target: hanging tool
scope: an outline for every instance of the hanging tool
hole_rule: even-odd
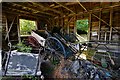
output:
[[[9,59],[10,61],[11,52],[11,48],[12,46],[10,41],[8,44],[9,48],[9,52],[6,62],[4,75],[5,77],[7,72],[8,67]]]

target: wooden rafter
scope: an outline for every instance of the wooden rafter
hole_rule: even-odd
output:
[[[100,18],[94,14],[92,12],[92,15],[98,19],[103,22],[107,25],[110,26],[107,22]]]
[[[115,7],[116,7],[120,6],[120,5],[114,5],[112,6],[103,8],[99,8],[91,10],[89,10],[86,12],[87,11],[76,13],[78,14],[72,14],[74,13],[67,15],[70,16],[79,15],[87,13],[100,12],[102,9],[102,11],[108,9]]]
[[[86,8],[78,1],[78,4],[87,12],[88,12]]]
[[[53,0],[54,2],[60,5],[64,8],[68,10],[74,14],[76,14],[76,13],[65,5],[60,3],[61,2],[55,2],[57,1]]]
[[[24,16],[25,16],[37,19],[37,16],[30,15],[17,12],[14,13],[13,11],[5,11],[7,10],[1,12],[11,14],[15,15]]]
[[[68,2],[64,5],[72,5],[77,4],[77,2]]]
[[[37,18],[40,16],[37,16],[29,14],[25,14],[18,12],[13,11],[9,11],[5,10],[6,11],[2,11],[2,12],[10,14],[9,13],[16,15],[18,15],[20,19],[21,16],[27,16],[33,18],[37,20]],[[47,22],[51,21],[47,18],[39,18],[39,20]],[[14,14],[14,12],[15,12],[15,13]]]
[[[92,12],[92,15],[98,19],[103,22],[110,27],[113,27],[105,21],[94,14]],[[89,13],[88,10],[79,2],[77,3],[81,4],[80,6],[87,12]],[[119,31],[115,28],[112,28],[117,31]]]
[[[92,14],[92,15],[100,20],[106,24],[109,25],[107,22],[100,18],[94,14]],[[87,9],[77,0],[79,5],[87,12],[89,13]]]
[[[68,26],[71,21],[74,17],[74,16],[69,19],[71,20],[67,20],[69,21],[64,25],[67,26]]]
[[[16,12],[19,13],[29,15],[31,15],[39,17],[48,18],[48,16],[44,16],[39,14],[40,15],[36,14],[35,14],[21,10],[19,10],[15,8],[5,7],[7,6],[2,6],[3,8],[3,10],[5,10],[16,13]]]
[[[37,12],[51,16],[57,16],[57,15],[45,12],[38,8],[36,8],[32,6],[26,5],[22,3],[11,3],[15,5],[24,7],[31,10],[35,12]]]
[[[85,12],[80,12],[76,14],[71,13],[71,14],[68,15],[68,17],[76,15],[76,16],[79,15],[90,13],[99,12],[102,10],[103,11],[107,9],[108,9],[120,6],[120,5],[112,5],[112,6],[101,8],[97,8],[92,10],[88,10],[88,12],[84,11]],[[65,16],[61,17],[61,18],[65,18],[63,17]],[[57,16],[56,18],[58,18]]]
[[[113,8],[111,8],[110,13],[110,22],[109,22],[111,26],[110,29],[109,41],[111,41],[112,37],[112,28],[113,22],[112,24],[113,14]]]
[[[79,4],[76,2],[69,2],[64,4],[67,5],[65,6],[70,5]],[[51,8],[58,8],[63,7],[61,5],[57,5],[53,7]]]
[[[62,15],[63,15],[63,13],[55,9],[50,8],[42,5],[42,3],[38,3],[32,2],[32,4],[33,4],[44,9],[43,11],[49,10],[59,14]]]
[[[99,19],[99,23],[98,32],[98,40],[100,40],[100,36],[101,26],[101,21]],[[99,16],[100,19],[102,16],[102,11],[100,11]]]

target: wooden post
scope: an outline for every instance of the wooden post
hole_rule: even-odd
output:
[[[60,18],[61,23],[60,21],[60,27],[64,26],[63,25],[63,19]]]
[[[12,27],[15,20],[16,16],[15,16],[11,24],[7,33],[5,37],[5,41],[8,37]]]
[[[91,25],[92,19],[91,18],[92,14],[90,12],[89,15],[89,22],[88,35],[88,39],[90,42],[91,38]]]
[[[105,31],[105,37],[104,39],[106,42],[107,38],[107,31]]]
[[[54,27],[56,24],[56,19],[54,17]]]
[[[64,18],[62,18],[62,29],[64,26]]]
[[[58,22],[58,27],[60,27],[61,21],[60,17],[59,15]]]
[[[110,26],[107,22],[100,18],[94,14],[92,12],[92,16],[93,16],[105,23],[106,25]],[[78,0],[79,5],[80,5],[86,12],[91,13],[89,12],[88,11]]]
[[[8,24],[7,17],[5,15],[6,19],[6,32],[8,32]],[[9,40],[9,34],[8,36],[8,42]]]
[[[74,33],[76,34],[77,33],[77,29],[76,24],[77,18],[75,14],[74,19]]]
[[[69,18],[68,16],[66,27],[67,25],[67,31],[68,35],[70,31],[69,22],[70,21]]]
[[[34,29],[38,30],[38,25],[37,27],[38,23],[38,20],[36,20],[35,23],[36,27],[35,25],[36,28]],[[19,21],[19,17],[18,16],[18,21],[19,25],[20,25]],[[21,26],[19,26],[19,27],[20,27]]]
[[[65,22],[63,17],[62,21],[63,19],[63,27],[62,25],[63,29],[65,26]]]
[[[17,15],[17,24],[18,36],[18,42],[20,43],[21,42],[20,35],[20,28],[19,17]]]
[[[98,35],[98,40],[100,40],[100,38],[101,32],[100,34],[101,28],[101,20],[99,20],[99,24]],[[102,12],[100,11],[99,16],[101,19],[101,14]]]
[[[59,25],[60,20],[59,22],[59,16],[57,19],[57,28]]]
[[[64,25],[64,29],[67,34],[69,31],[67,24],[68,26],[68,17],[65,17],[64,20],[65,24]]]
[[[52,22],[51,31],[55,25],[55,19],[52,19]]]
[[[110,11],[110,30],[109,41],[111,41],[112,35],[112,25],[113,13],[113,8],[111,8]]]
[[[55,26],[55,19],[53,19],[53,26]]]

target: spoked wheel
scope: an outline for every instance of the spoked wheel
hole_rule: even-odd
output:
[[[45,48],[46,48],[50,51],[49,58],[52,62],[54,64],[58,64],[63,56],[64,56],[66,52],[64,46],[63,45],[57,38],[53,37],[50,37],[46,39],[45,44]]]

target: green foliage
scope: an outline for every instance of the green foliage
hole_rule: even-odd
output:
[[[77,29],[79,30],[88,32],[88,19],[84,20],[77,20],[76,25]]]
[[[32,49],[30,46],[26,46],[24,43],[24,41],[21,42],[16,45],[17,46],[17,50],[21,52],[25,52],[30,53]]]
[[[31,31],[31,30],[35,30],[36,29],[35,25],[36,27],[35,22],[35,21],[26,20],[22,19],[20,19],[20,34],[23,35],[29,35]]]
[[[53,59],[52,61],[51,59],[51,63],[54,65],[60,64],[58,63],[61,62],[57,59]]]
[[[21,79],[30,80],[38,80],[37,77],[30,75],[25,75],[21,76],[23,78]]]

